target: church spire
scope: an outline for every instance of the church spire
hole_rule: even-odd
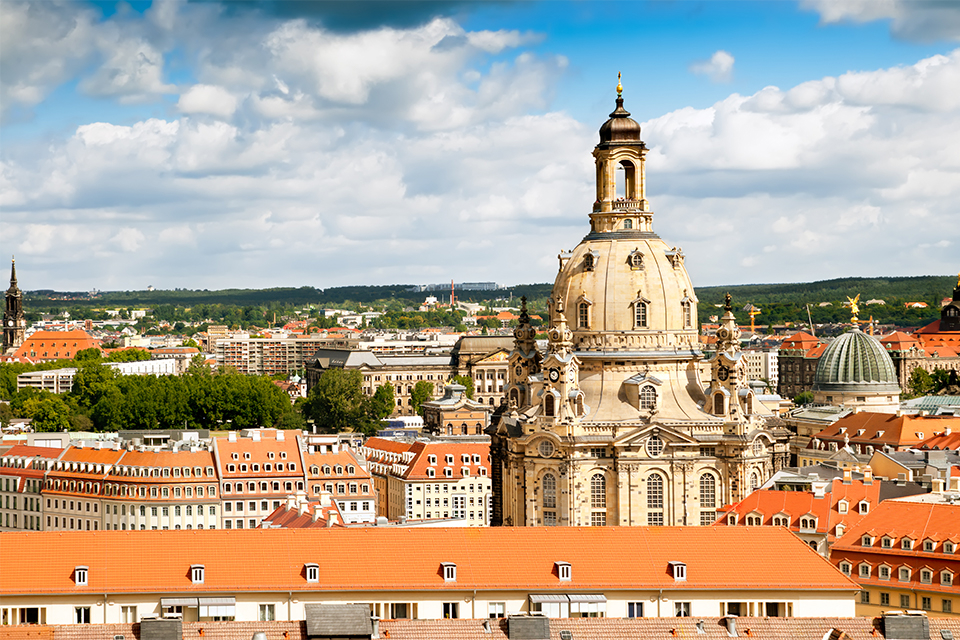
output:
[[[12,257],[11,275],[10,282],[11,288],[17,287],[17,283],[15,263],[15,256]]]

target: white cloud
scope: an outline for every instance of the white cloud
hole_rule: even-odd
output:
[[[714,82],[729,82],[732,78],[732,74],[735,61],[734,57],[728,52],[723,50],[718,50],[707,60],[698,61],[690,65],[690,71],[697,75],[706,75]]]
[[[140,230],[130,227],[126,227],[117,232],[109,241],[118,246],[123,252],[134,252],[138,250],[145,240],[145,236]]]
[[[844,22],[869,22],[879,20],[890,20],[892,33],[901,39],[927,42],[939,40],[960,41],[960,4],[947,0],[803,0],[802,5],[820,14],[822,22],[826,24]]]
[[[233,115],[237,108],[238,99],[222,87],[201,84],[192,86],[180,96],[177,106],[181,112],[189,114],[200,113],[213,115],[222,118],[228,118]]]
[[[860,273],[865,266],[877,270],[876,255],[883,255],[883,273],[932,273],[953,271],[948,246],[934,246],[921,257],[914,251],[930,233],[930,226],[919,221],[926,217],[938,219],[936,236],[960,239],[960,224],[950,205],[960,197],[960,102],[946,87],[960,84],[960,49],[945,56],[935,56],[910,65],[807,82],[787,90],[769,86],[751,96],[733,95],[703,110],[683,109],[643,123],[649,147],[648,180],[653,206],[670,214],[659,221],[661,236],[695,238],[696,252],[686,247],[696,283],[697,261],[719,261],[725,251],[747,256],[740,267],[757,269],[764,280],[797,281]],[[758,282],[758,274],[723,273],[723,281]],[[729,225],[750,232],[725,234],[723,227]],[[778,251],[758,253],[759,246],[777,245]],[[825,259],[811,263],[810,256],[821,256]]]

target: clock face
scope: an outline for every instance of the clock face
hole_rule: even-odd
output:
[[[554,382],[558,381],[560,377],[560,373],[558,369],[551,369],[549,373],[549,377],[550,381]]]

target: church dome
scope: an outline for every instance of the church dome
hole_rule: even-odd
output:
[[[833,341],[827,348],[820,359],[814,377],[813,391],[855,392],[884,394],[899,393],[898,378],[891,358],[878,340],[855,328]]]
[[[617,107],[609,116],[608,120],[599,129],[600,143],[620,143],[627,142],[637,143],[641,141],[641,126],[630,117],[630,113],[623,108],[623,97],[618,97],[616,101]]]

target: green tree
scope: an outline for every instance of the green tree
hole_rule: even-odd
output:
[[[421,408],[423,403],[431,400],[433,396],[434,386],[430,382],[424,381],[418,381],[414,386],[411,393],[411,399],[413,410],[422,416]]]
[[[124,349],[113,353],[106,359],[111,362],[129,362],[151,360],[151,353],[145,349],[135,348],[130,349]]]
[[[808,404],[812,402],[814,398],[812,392],[808,391],[803,391],[796,395],[793,400],[796,405],[800,406]]]
[[[61,397],[45,391],[24,402],[21,416],[31,419],[31,427],[38,432],[49,432],[66,430],[70,428],[70,409]]]
[[[102,359],[102,351],[94,346],[93,348],[84,349],[77,352],[74,359],[77,363],[91,361],[98,361]]]
[[[934,380],[930,374],[920,367],[915,367],[908,380],[908,385],[911,395],[918,396],[922,396],[932,392],[935,388],[935,384]]]
[[[931,378],[933,385],[932,393],[938,393],[948,386],[950,377],[949,370],[938,368],[931,373]]]
[[[387,418],[392,414],[395,406],[394,389],[391,384],[383,384],[378,386],[374,394],[369,400],[370,413],[373,418],[380,420]]]
[[[452,381],[465,387],[465,393],[467,398],[472,399],[474,398],[475,389],[475,385],[472,377],[464,375],[457,375],[452,378]]]
[[[103,364],[98,360],[88,360],[81,363],[74,377],[71,394],[81,408],[89,408],[96,405],[109,388],[117,385],[117,375],[116,370]]]
[[[335,433],[351,431],[360,431],[364,423],[369,422],[367,411],[367,403],[362,391],[362,374],[357,370],[328,369],[323,373],[315,386],[311,389],[303,408],[304,418],[313,419],[318,428],[325,433]]]

